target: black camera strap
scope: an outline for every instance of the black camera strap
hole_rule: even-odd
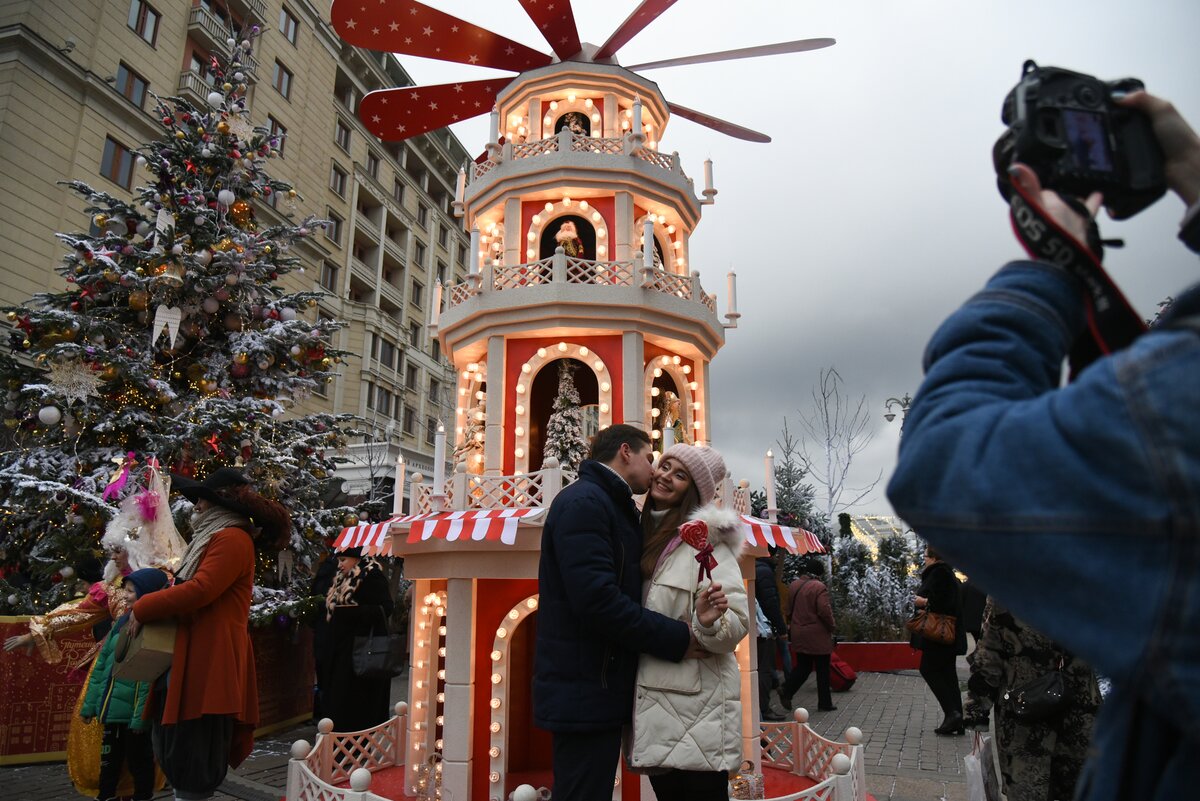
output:
[[[1072,379],[1093,360],[1126,347],[1148,329],[1100,263],[1103,251],[1095,221],[1091,220],[1088,244],[1080,242],[1046,214],[1042,208],[1013,183],[1009,201],[1014,232],[1031,257],[1060,267],[1076,277],[1083,284],[1086,307],[1087,329],[1073,344],[1069,356]],[[1065,201],[1086,217],[1091,217],[1078,201],[1064,197]]]

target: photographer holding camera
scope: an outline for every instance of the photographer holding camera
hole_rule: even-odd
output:
[[[1182,293],[1151,331],[1144,327],[1099,265],[1100,243],[1092,217],[1104,201],[1113,217],[1130,216],[1155,201],[1168,186],[1189,206],[1179,238],[1200,253],[1200,139],[1169,103],[1138,90],[1137,82],[1109,83],[1028,63],[1023,79],[1005,105],[1004,121],[1012,126],[996,147],[997,170],[1018,237],[1038,260],[1009,263],[938,329],[924,354],[926,376],[907,417],[896,470],[887,491],[896,511],[927,540],[1021,618],[1113,679],[1113,694],[1103,703],[1076,797],[1088,801],[1165,801],[1189,797],[1200,785],[1200,459],[1200,284]],[[1071,357],[1072,382],[1061,386],[1061,363]],[[1150,132],[1149,141],[1125,135],[1131,125]]]

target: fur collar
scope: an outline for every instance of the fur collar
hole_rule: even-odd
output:
[[[707,525],[709,532],[709,541],[714,545],[723,544],[730,548],[740,558],[745,546],[745,537],[742,527],[743,522],[735,511],[717,506],[713,504],[709,504],[694,511],[688,519],[702,521]]]

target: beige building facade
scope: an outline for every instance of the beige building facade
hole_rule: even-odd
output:
[[[251,120],[284,135],[281,156],[267,166],[273,176],[293,184],[300,196],[257,209],[260,221],[316,215],[334,223],[295,249],[306,269],[284,277],[287,290],[326,292],[315,312],[347,323],[333,345],[350,352],[337,380],[298,410],[356,414],[374,436],[352,447],[353,464],[343,472],[343,490],[351,495],[368,495],[373,484],[390,494],[397,456],[404,456],[408,472],[432,473],[435,429],[440,420],[453,432],[455,373],[427,327],[436,283],[453,284],[465,279],[469,241],[451,210],[457,173],[469,154],[449,131],[434,132],[400,143],[383,143],[367,132],[356,116],[358,101],[370,90],[413,83],[394,57],[345,45],[328,25],[329,1],[286,0],[3,0],[0,4],[0,305],[22,305],[35,293],[65,288],[55,269],[65,251],[54,232],[83,230],[89,223],[81,200],[57,182],[76,178],[114,195],[128,197],[144,177],[134,164],[132,150],[161,135],[152,96],[177,95],[203,106],[212,81],[207,65],[228,51],[230,39],[257,24],[261,30],[246,77]]]

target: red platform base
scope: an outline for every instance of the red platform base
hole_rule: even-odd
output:
[[[781,769],[764,767],[765,794],[767,799],[782,797],[809,789],[817,783],[806,777],[802,777]],[[415,797],[404,794],[405,771],[403,765],[381,770],[373,774],[370,792],[395,801],[416,801]],[[509,776],[512,788],[525,783],[535,787],[548,786],[553,782],[549,772],[530,772]],[[876,801],[868,793],[867,801]],[[342,782],[339,787],[348,787],[348,783]]]

